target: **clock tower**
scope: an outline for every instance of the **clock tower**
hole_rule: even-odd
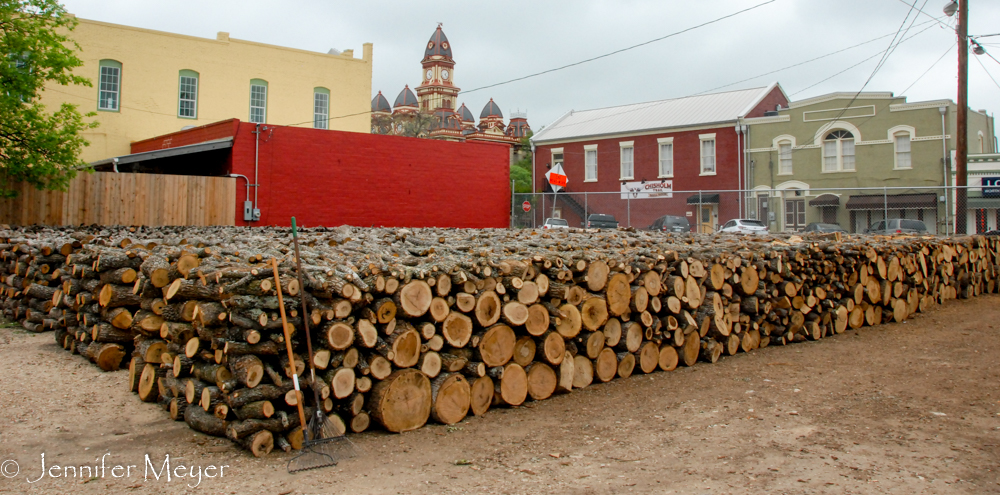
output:
[[[452,54],[451,46],[439,23],[437,28],[426,45],[422,64],[421,82],[416,89],[417,96],[420,102],[420,110],[430,112],[440,109],[445,109],[454,112],[457,108],[456,99],[460,89],[453,84],[455,63]]]

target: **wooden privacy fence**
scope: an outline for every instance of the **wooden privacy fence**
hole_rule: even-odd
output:
[[[18,197],[13,199],[0,199],[0,222],[19,225],[41,224],[46,225],[78,225],[83,224],[160,226],[177,225],[203,226],[212,225],[234,225],[236,182],[235,178],[174,175],[95,172],[79,174],[70,184],[67,191],[40,191],[27,184],[21,184]]]

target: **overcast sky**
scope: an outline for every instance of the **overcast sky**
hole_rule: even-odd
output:
[[[513,110],[527,111],[533,129],[549,124],[565,112],[692,95],[735,83],[715,91],[763,86],[777,80],[793,100],[839,91],[858,91],[873,72],[880,55],[825,82],[819,82],[886,49],[907,14],[911,0],[779,0],[722,21],[602,59],[536,77],[478,91],[466,91],[580,61],[651,40],[760,4],[767,0],[642,0],[499,2],[437,0],[433,2],[370,0],[346,2],[312,0],[260,1],[64,0],[67,10],[83,18],[209,38],[224,30],[235,38],[316,51],[353,48],[359,58],[363,42],[374,43],[372,95],[381,90],[391,103],[406,83],[413,87],[420,83],[420,63],[426,43],[440,21],[454,51],[456,84],[464,90],[458,101],[467,105],[476,117],[491,97],[501,106],[507,118]],[[956,98],[957,55],[954,31],[913,10],[917,17],[904,42],[894,51],[865,90],[902,92],[912,101]],[[1000,83],[1000,64],[988,57],[970,55],[970,107],[996,112],[1000,107],[1000,89],[986,71]],[[1000,2],[993,0],[970,0],[970,35],[1000,34]],[[814,62],[743,82],[739,81],[883,36],[889,36]],[[917,7],[940,18],[945,0],[917,0]],[[1000,60],[1000,36],[979,40]]]

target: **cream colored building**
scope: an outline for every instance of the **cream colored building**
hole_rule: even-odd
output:
[[[89,162],[130,153],[130,142],[231,118],[245,121],[370,133],[370,104],[372,65],[372,43],[364,43],[362,58],[355,58],[353,51],[322,53],[234,39],[222,31],[214,40],[82,19],[79,23],[70,36],[81,48],[79,56],[85,63],[73,73],[90,78],[94,87],[48,85],[42,102],[52,109],[64,102],[76,104],[81,113],[96,112],[100,126],[82,134],[91,143],[82,153],[82,160]]]

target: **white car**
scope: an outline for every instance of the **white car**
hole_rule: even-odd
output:
[[[554,218],[546,218],[541,228],[544,229],[568,229],[569,227],[568,221],[564,219]]]
[[[718,230],[721,232],[749,234],[768,234],[768,227],[761,220],[745,219],[735,219],[727,222],[723,227]]]

